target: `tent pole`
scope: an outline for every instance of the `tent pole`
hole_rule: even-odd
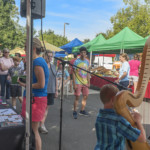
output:
[[[90,65],[91,67],[92,57],[92,50],[90,53]]]
[[[104,66],[104,52],[103,54],[103,68]]]
[[[53,56],[55,56],[55,51],[53,51]],[[54,57],[53,59],[53,65],[54,63]]]
[[[122,49],[120,49],[120,55],[122,53]]]

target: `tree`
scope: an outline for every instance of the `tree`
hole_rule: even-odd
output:
[[[58,47],[59,47],[68,43],[69,43],[68,39],[67,38],[60,35],[57,35],[53,32],[55,31],[53,31],[49,29],[49,30],[44,32],[43,35],[43,40]],[[42,40],[42,35],[40,30],[39,33],[40,40]]]
[[[126,7],[119,10],[118,11],[115,15],[110,18],[110,20],[113,26],[112,29],[107,30],[105,34],[104,32],[103,34],[106,39],[110,38],[119,32],[124,28],[128,26],[128,27],[136,33],[143,37],[150,35],[150,0],[144,0],[144,4],[142,4],[141,5],[140,0],[123,0],[123,1],[126,6]],[[97,33],[96,37],[98,35]]]
[[[127,26],[132,30],[138,34],[144,37],[145,37],[150,34],[150,16],[149,18],[150,12],[150,4],[149,0],[145,0],[145,4],[141,4],[139,0],[123,0],[123,1],[127,7],[125,8],[120,9],[115,16],[111,17],[111,22],[113,25],[113,35],[114,35],[120,31]]]
[[[109,34],[110,30],[107,30],[106,33],[102,32],[101,32],[97,34],[96,33],[96,37],[101,34],[103,35],[105,39],[106,39],[110,38],[108,36],[110,33]]]
[[[15,4],[15,0],[0,0],[0,32],[1,34],[0,39],[1,49],[5,47],[12,49],[18,46],[22,47],[24,46],[25,34],[25,29],[18,24],[19,19],[18,15],[19,15],[18,9]]]
[[[89,42],[91,40],[89,39],[84,39],[83,44],[84,42],[84,44]]]

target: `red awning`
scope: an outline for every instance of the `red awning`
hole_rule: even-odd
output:
[[[116,54],[99,54],[95,56],[99,56],[110,57],[116,57]]]
[[[26,54],[21,54],[21,57],[26,57]]]

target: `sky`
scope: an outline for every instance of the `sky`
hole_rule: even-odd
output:
[[[112,25],[110,21],[110,18],[116,14],[119,9],[125,7],[123,0],[46,0],[46,14],[44,19],[43,17],[43,31],[50,29],[54,31],[54,33],[60,35],[64,36],[64,23],[69,23],[69,25],[65,25],[65,34],[67,38],[71,41],[75,38],[77,38],[82,41],[85,39],[89,39],[91,40],[95,38],[97,33],[104,32],[107,30],[112,28]],[[41,28],[41,24],[39,18],[38,20],[34,20],[34,27],[38,32]],[[25,26],[26,24],[26,18],[22,18],[20,17],[19,25]],[[22,0],[15,0],[20,12],[20,1]]]

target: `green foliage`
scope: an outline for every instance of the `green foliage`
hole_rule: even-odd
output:
[[[12,49],[18,46],[19,47],[23,47],[24,43],[25,35],[25,29],[18,24],[19,19],[18,15],[19,15],[18,9],[15,4],[15,0],[0,0],[0,33],[1,33],[0,40],[1,47],[0,48],[3,49],[5,47]]]
[[[83,44],[84,42],[84,44],[89,42],[91,40],[89,39],[84,39]]]
[[[49,30],[44,32],[43,35],[43,40],[58,47],[62,46],[70,42],[70,40],[69,42],[67,38],[60,35],[55,34],[54,31],[53,31],[49,29]],[[39,31],[39,35],[41,41],[42,40],[41,31]]]
[[[108,33],[112,31],[108,30],[105,32],[107,33],[101,32],[97,34],[96,33],[96,37],[101,34],[103,35],[105,39],[106,39],[110,38],[107,36],[111,33]]]
[[[119,10],[118,11],[116,14],[117,15],[112,16],[110,20],[113,26],[114,27],[110,30],[107,30],[106,33],[105,38],[109,38],[113,36],[119,32],[124,28],[128,26],[128,27],[136,33],[143,37],[150,35],[150,0],[145,0],[144,4],[142,4],[141,5],[140,0],[123,0],[124,4],[125,2],[126,7]]]

